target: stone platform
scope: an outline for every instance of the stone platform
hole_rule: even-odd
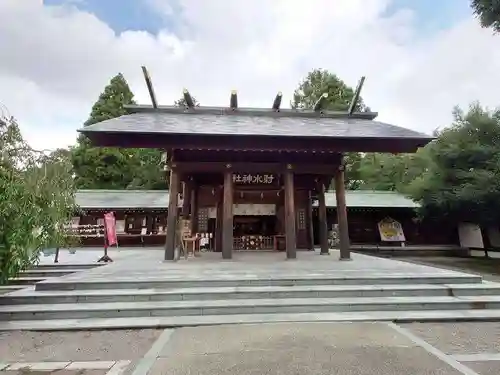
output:
[[[136,250],[123,250],[110,255],[117,260],[105,266],[42,281],[35,285],[35,290],[21,290],[0,296],[0,330],[52,330],[169,327],[242,323],[332,321],[415,321],[438,320],[500,320],[500,284],[483,282],[480,276],[358,254],[354,254],[351,262],[339,261],[336,250],[329,256],[321,256],[316,252],[298,252],[298,260],[286,260],[284,253],[266,252],[235,252],[233,260],[222,260],[219,253],[203,253],[201,257],[175,262],[163,262],[163,251],[152,248]]]

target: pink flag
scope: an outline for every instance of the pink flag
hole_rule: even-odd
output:
[[[109,246],[117,244],[116,223],[115,217],[113,212],[109,212],[109,213],[104,214],[104,220],[107,239],[107,243]]]

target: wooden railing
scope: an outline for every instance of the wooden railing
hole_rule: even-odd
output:
[[[246,236],[234,237],[233,242],[233,246],[234,250],[270,250],[274,249],[274,236],[249,235]]]

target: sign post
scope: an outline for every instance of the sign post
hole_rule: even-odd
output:
[[[115,217],[113,211],[108,213],[104,214],[104,255],[97,262],[113,262],[112,258],[108,254],[108,246],[117,245],[116,222]]]

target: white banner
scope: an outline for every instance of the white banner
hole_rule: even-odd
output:
[[[406,241],[402,226],[399,222],[389,217],[382,220],[378,223],[378,227],[381,240],[385,242],[402,242]]]
[[[472,223],[460,223],[458,227],[459,231],[459,238],[461,246],[467,248],[484,248],[484,246],[481,229],[479,225]]]

